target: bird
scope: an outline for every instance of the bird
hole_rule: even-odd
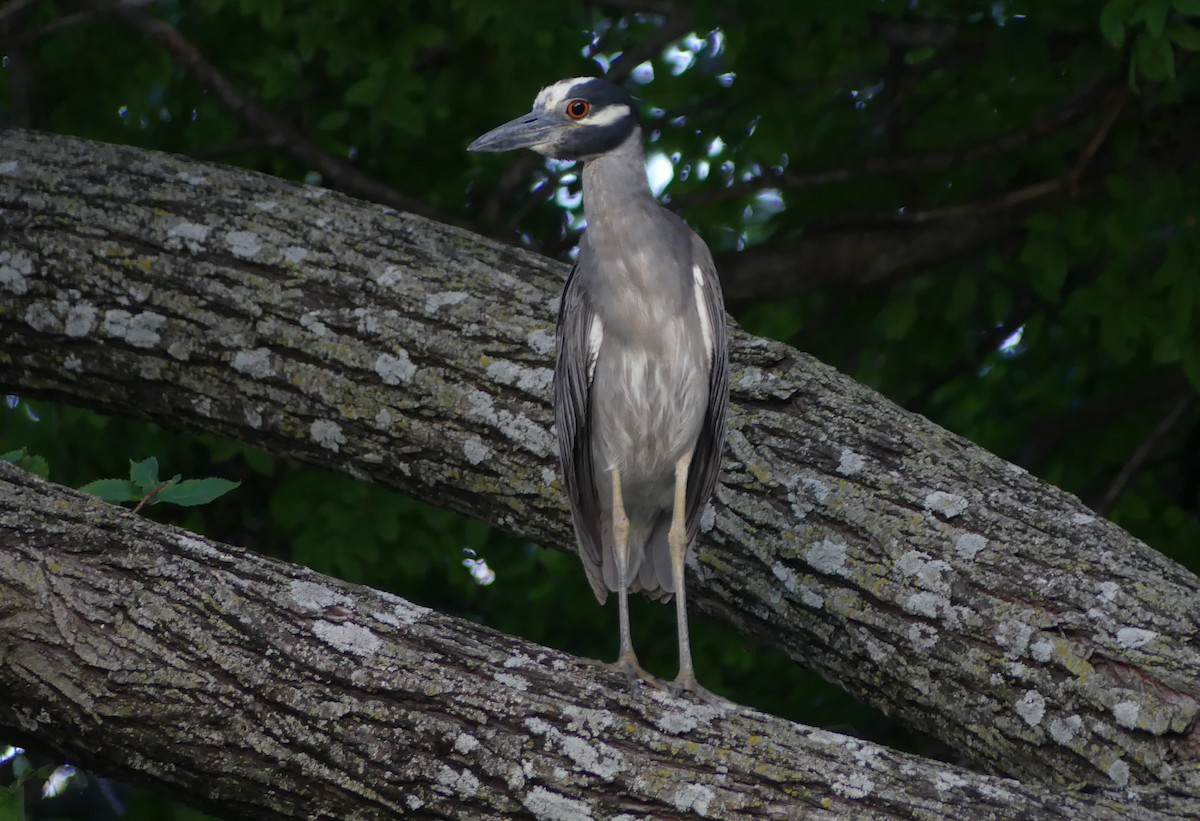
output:
[[[685,560],[717,483],[725,441],[729,396],[728,336],[722,292],[710,249],[682,218],[657,202],[648,182],[639,106],[628,90],[599,78],[579,77],[558,81],[540,90],[530,112],[485,133],[467,147],[473,152],[498,152],[526,148],[553,159],[582,161],[583,207],[587,225],[561,297],[556,328],[557,349],[553,384],[555,422],[560,463],[582,562],[596,598],[602,606],[610,592],[618,593],[619,657],[610,667],[660,690],[667,687],[639,664],[630,635],[628,593],[640,591],[659,602],[675,597],[680,671],[668,689],[689,692],[712,703],[722,701],[697,682],[690,649],[684,577]]]

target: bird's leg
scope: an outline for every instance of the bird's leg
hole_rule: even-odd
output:
[[[663,687],[658,679],[643,669],[638,662],[632,643],[628,610],[629,571],[628,567],[629,551],[628,541],[629,531],[629,519],[625,513],[619,469],[613,468],[612,473],[613,531],[614,553],[617,567],[620,644],[620,655],[612,667],[627,674],[632,689],[637,678],[657,688]]]
[[[686,690],[711,703],[724,704],[724,700],[699,685],[694,672],[690,648],[686,602],[684,567],[687,550],[689,546],[686,525],[686,493],[688,476],[692,454],[689,452],[679,459],[675,468],[675,489],[672,522],[668,535],[673,580],[675,592],[679,657],[680,661],[678,674],[671,688],[676,693]]]

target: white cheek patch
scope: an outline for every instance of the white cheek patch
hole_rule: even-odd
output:
[[[580,125],[591,126],[605,126],[610,125],[629,116],[630,112],[629,106],[622,104],[617,104],[608,106],[602,109],[580,121]]]
[[[589,330],[587,356],[587,381],[590,387],[593,380],[599,352],[602,345],[604,332],[601,320],[598,315],[594,315]]]
[[[710,360],[714,357],[714,339],[712,323],[708,310],[704,292],[704,279],[702,269],[696,263],[693,267],[694,284],[694,296],[700,320],[705,349]]]

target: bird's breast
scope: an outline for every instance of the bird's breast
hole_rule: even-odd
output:
[[[625,483],[653,482],[660,485],[664,478],[669,486],[677,459],[694,448],[706,411],[710,364],[690,315],[664,315],[632,332],[606,325],[590,393],[594,452],[598,469],[620,468]]]

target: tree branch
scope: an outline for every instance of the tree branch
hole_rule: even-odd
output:
[[[1196,817],[1200,802],[1143,789],[1084,795],[982,775],[729,705],[725,710],[655,692],[632,696],[622,675],[403,600],[151,522],[0,462],[0,730],[127,780],[150,784],[227,817],[360,819],[386,816],[504,818],[519,814],[564,818],[611,817],[621,812],[665,818],[781,817],[820,812],[846,818],[979,817],[1132,819]]]
[[[94,11],[110,14],[165,48],[175,63],[186,70],[249,127],[264,137],[270,146],[284,150],[295,159],[320,174],[325,184],[348,194],[432,219],[462,227],[471,227],[471,223],[455,215],[444,213],[375,180],[348,163],[326,152],[291,126],[279,119],[242,93],[190,42],[176,29],[164,20],[147,15],[134,6],[110,0],[76,0]]]
[[[799,188],[838,183],[872,174],[898,174],[925,173],[970,165],[1018,150],[1074,124],[1094,113],[1097,105],[1108,98],[1109,90],[1101,88],[1101,79],[1097,76],[1072,96],[1070,101],[1026,127],[971,146],[906,155],[873,156],[851,166],[808,171],[784,171],[775,175],[766,175],[722,188],[695,192],[675,199],[672,204],[679,209],[700,206],[773,188]]]
[[[0,387],[11,393],[46,396],[232,437],[426,498],[550,546],[574,543],[557,479],[550,425],[551,350],[562,265],[441,225],[259,175],[130,148],[16,131],[6,133],[0,190],[0,216],[24,229],[0,232]],[[701,608],[839,682],[858,697],[943,740],[969,760],[1020,777],[1099,785],[1161,784],[1186,795],[1200,794],[1195,718],[1200,704],[1200,580],[1059,491],[784,345],[732,333],[732,404],[726,469],[690,567],[689,593]]]
[[[1096,507],[1096,511],[1101,515],[1108,515],[1129,483],[1141,470],[1150,455],[1172,429],[1195,398],[1190,387],[1179,397],[1170,410],[1156,425],[1134,451],[1127,462],[1115,476]]]

